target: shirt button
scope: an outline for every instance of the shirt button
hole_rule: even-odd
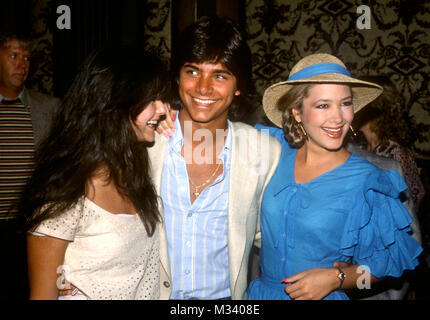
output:
[[[191,242],[189,241],[186,242],[187,247],[191,247]]]
[[[192,213],[190,213],[186,216],[189,218],[193,217],[192,216]]]
[[[282,233],[282,237],[285,238],[286,238],[286,233]]]
[[[187,275],[191,274],[190,273],[190,270],[186,270],[185,273]]]
[[[170,283],[168,281],[164,281],[163,284],[166,288],[169,288],[170,287]]]
[[[285,260],[285,257],[282,257],[281,260],[283,262],[285,262],[286,258]]]

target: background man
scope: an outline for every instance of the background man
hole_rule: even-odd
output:
[[[43,136],[47,132],[53,111],[59,103],[58,99],[25,87],[25,82],[29,74],[30,62],[33,44],[31,38],[23,34],[8,32],[3,32],[0,36],[0,125],[1,156],[2,160],[0,167],[0,188],[4,191],[0,195],[0,216],[16,213],[11,206],[31,173],[32,163],[32,158],[35,148]]]
[[[49,128],[52,114],[59,103],[59,99],[32,90],[25,87],[25,82],[29,74],[30,62],[33,44],[31,38],[23,33],[3,31],[0,34],[0,244],[0,252],[3,260],[0,271],[4,276],[6,286],[0,295],[0,298],[15,298],[15,294],[25,298],[26,278],[26,271],[24,243],[24,237],[19,236],[18,229],[16,203],[24,186],[32,171],[34,151],[43,136]]]

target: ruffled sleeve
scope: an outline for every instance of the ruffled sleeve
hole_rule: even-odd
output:
[[[404,181],[396,171],[375,169],[365,178],[363,194],[357,197],[353,210],[347,220],[341,242],[341,253],[347,260],[351,257],[354,264],[366,265],[370,269],[370,273],[378,278],[389,276],[394,277],[400,277],[405,270],[412,270],[419,264],[418,257],[422,251],[422,247],[410,236],[412,219],[399,198],[399,193],[407,188]]]

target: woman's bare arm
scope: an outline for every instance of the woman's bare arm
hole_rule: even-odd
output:
[[[30,291],[29,296],[29,300],[41,300],[58,299],[58,291],[57,280],[60,276],[57,272],[58,268],[63,264],[66,249],[69,242],[64,240],[47,236],[37,236],[28,234],[27,239],[27,255],[29,282]]]

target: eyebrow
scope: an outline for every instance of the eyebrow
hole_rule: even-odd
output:
[[[222,74],[233,75],[231,72],[225,69],[215,69],[211,71],[213,72],[212,73]],[[201,71],[202,70],[198,67],[192,64],[184,64],[183,68],[190,68],[197,71]]]
[[[30,56],[31,54],[31,52],[26,50],[22,50],[17,48],[13,48],[9,49],[9,52],[15,54],[22,54],[24,56]]]
[[[333,100],[327,99],[319,99],[315,101],[314,102],[314,103],[323,102],[330,102]],[[341,99],[341,101],[343,101],[353,99],[352,95]]]

